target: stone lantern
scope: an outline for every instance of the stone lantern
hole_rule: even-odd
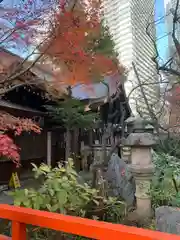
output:
[[[145,132],[147,132],[153,134],[154,132],[154,128],[151,124],[147,124],[145,127]]]
[[[127,133],[129,133],[133,132],[134,128],[135,117],[130,117],[125,121],[127,129]]]
[[[130,163],[129,168],[135,180],[136,188],[135,197],[136,195],[136,211],[139,217],[146,218],[150,217],[152,213],[151,207],[150,186],[153,175],[154,169],[152,162],[152,147],[156,142],[154,137],[152,133],[152,125],[151,128],[151,133],[146,126],[147,126],[143,119],[139,118],[134,120],[133,124],[131,121],[131,130],[133,129],[129,135],[125,140],[124,145],[131,148],[131,165]]]

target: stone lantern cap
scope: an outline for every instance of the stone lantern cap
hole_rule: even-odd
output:
[[[128,118],[128,120],[127,118],[125,122],[127,127],[127,131],[130,132],[131,132],[132,128],[133,130],[134,125],[135,117],[132,116]]]
[[[145,132],[153,132],[154,128],[150,123],[150,121],[142,119],[141,117],[135,118],[136,117],[131,117],[126,120],[127,127],[130,131],[131,132],[140,132],[138,133]]]
[[[152,146],[156,144],[156,139],[153,134],[146,132],[142,133],[132,133],[124,140],[123,145],[126,146],[136,147],[141,146],[148,147]]]

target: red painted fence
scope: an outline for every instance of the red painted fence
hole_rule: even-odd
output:
[[[125,225],[114,224],[92,220],[80,218],[79,217],[67,216],[59,214],[42,211],[35,210],[26,208],[11,206],[2,204],[0,207],[0,218],[12,220],[12,240],[27,240],[26,233],[26,224],[42,227],[64,232],[78,235],[91,238],[91,239],[112,240],[167,240],[180,240],[180,236],[172,235],[133,227],[123,226]],[[4,236],[0,235],[0,240],[10,240],[11,238]]]

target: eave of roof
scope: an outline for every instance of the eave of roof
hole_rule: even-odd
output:
[[[27,112],[29,112],[40,115],[45,115],[47,114],[41,111],[36,110],[28,107],[24,107],[20,105],[9,102],[8,101],[0,100],[0,109],[1,107],[6,108],[13,109],[22,111]]]

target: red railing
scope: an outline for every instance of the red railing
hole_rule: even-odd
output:
[[[180,236],[172,235],[138,228],[125,226],[124,225],[114,224],[92,220],[80,218],[79,217],[67,216],[59,214],[25,208],[6,205],[2,204],[0,207],[0,218],[7,219],[12,221],[12,240],[27,240],[26,231],[26,224],[28,224],[41,227],[73,234],[83,236],[93,239],[110,240],[108,239],[117,240],[121,239],[124,240],[180,240]],[[0,236],[0,240],[10,240],[11,238],[1,235]]]

